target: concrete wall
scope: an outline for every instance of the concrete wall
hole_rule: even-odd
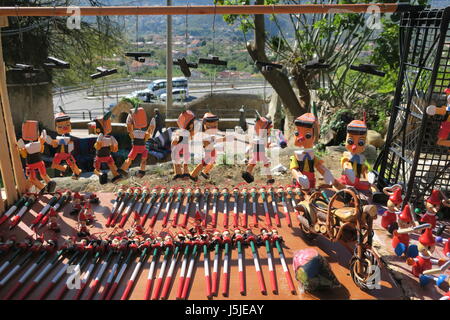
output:
[[[54,115],[53,102],[51,90],[51,84],[47,83],[40,83],[36,84],[7,84],[14,126],[17,133],[20,133],[23,120],[37,120],[45,127],[54,130]]]

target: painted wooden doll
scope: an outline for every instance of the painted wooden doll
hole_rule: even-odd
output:
[[[337,181],[342,184],[341,189],[345,186],[351,186],[360,191],[370,191],[370,185],[368,181],[364,181],[361,179],[367,179],[368,168],[365,157],[362,153],[366,150],[367,132],[368,130],[365,121],[353,120],[348,124],[347,129],[346,145],[345,146],[348,151],[344,153],[341,161],[341,165],[343,170],[341,178]]]
[[[141,178],[145,175],[145,171],[148,155],[148,151],[146,145],[147,140],[151,138],[156,127],[154,118],[151,122],[149,127],[145,110],[141,107],[136,107],[128,116],[126,121],[127,125],[127,130],[132,141],[132,148],[127,158],[119,170],[119,173],[124,176],[128,176],[127,170],[138,155],[141,155],[140,170],[136,174],[137,177]]]
[[[440,115],[445,117],[444,121],[442,121],[438,134],[438,138],[437,143],[438,145],[446,147],[450,147],[450,86],[446,88],[444,92],[446,95],[447,102],[446,105],[439,107],[432,105],[427,107],[426,112],[428,115],[432,116],[436,115]]]
[[[56,153],[52,162],[52,168],[64,172],[66,171],[69,166],[72,171],[72,179],[78,179],[81,173],[81,171],[78,167],[72,153],[74,149],[74,144],[70,136],[72,130],[71,121],[70,117],[64,113],[57,113],[55,116],[55,125],[57,134],[56,139],[52,139],[48,137],[46,142],[56,149]],[[66,165],[61,165],[62,161],[66,162]]]
[[[219,117],[211,112],[207,112],[203,117],[202,122],[204,133],[203,131],[202,142],[204,150],[204,156],[201,163],[197,165],[195,169],[191,172],[190,176],[193,181],[197,181],[200,173],[205,179],[210,179],[210,172],[213,168],[215,164],[217,156],[216,143],[223,140],[223,138],[219,139],[217,136],[218,127],[219,123]]]
[[[26,159],[26,173],[28,180],[28,190],[33,184],[41,193],[46,191],[50,193],[54,192],[56,184],[53,180],[51,180],[47,173],[44,161],[42,159],[42,153],[44,150],[44,145],[47,138],[46,132],[44,129],[40,135],[39,134],[38,121],[28,120],[22,124],[22,137],[17,143],[19,151],[22,157]],[[45,184],[38,179],[38,174],[45,182]],[[27,141],[27,144],[23,141]]]
[[[257,112],[256,119],[254,130],[254,134],[253,139],[251,142],[251,156],[245,171],[242,174],[242,178],[248,183],[252,183],[254,180],[253,172],[255,167],[256,167],[257,163],[262,163],[264,168],[269,169],[271,164],[270,160],[267,155],[267,149],[271,147],[269,139],[272,126],[273,128],[272,121],[264,117],[261,117]],[[267,175],[267,184],[273,184],[274,180],[270,174]]]
[[[409,228],[414,227],[415,223],[414,222],[411,214],[411,210],[409,204],[406,204],[401,212],[398,217],[398,225],[399,229],[393,231],[392,246],[397,256],[401,256],[404,254],[408,257],[415,258],[418,254],[418,249],[417,245],[410,244],[410,237],[408,233],[402,233],[401,230]]]
[[[194,128],[195,114],[189,110],[184,110],[179,116],[177,120],[177,124],[180,129],[175,131],[172,137],[172,158],[174,170],[174,180],[181,178],[190,178],[190,175],[188,165],[190,161],[190,146],[189,148],[190,140],[194,134]]]
[[[311,113],[306,113],[299,117],[294,122],[297,130],[295,134],[295,146],[299,147],[290,158],[290,167],[296,187],[300,187],[304,190],[314,189],[316,185],[315,170],[319,171],[324,178],[326,184],[333,184],[335,180],[329,169],[323,165],[324,162],[314,154],[313,148],[319,133],[319,126],[316,117]]]
[[[440,190],[433,190],[429,198],[425,202],[426,212],[421,215],[420,223],[431,223],[432,229],[436,228],[437,220],[436,214],[441,210],[442,206],[450,207],[450,202]]]
[[[383,190],[384,193],[389,196],[387,203],[387,208],[384,212],[381,219],[381,226],[386,229],[389,233],[393,233],[395,229],[398,229],[397,215],[400,211],[401,205],[403,201],[402,194],[402,189],[401,185],[395,185],[391,187],[385,187]]]
[[[112,130],[110,117],[111,113],[109,112],[102,117],[95,119],[93,123],[90,124],[95,131],[98,136],[96,143],[93,145],[96,150],[96,156],[94,162],[94,172],[99,178],[100,184],[105,184],[108,182],[107,173],[101,171],[101,166],[103,163],[107,164],[113,175],[112,182],[115,182],[121,178],[120,174],[118,172],[117,167],[111,154],[113,152],[118,152],[118,143],[116,139],[110,134]]]

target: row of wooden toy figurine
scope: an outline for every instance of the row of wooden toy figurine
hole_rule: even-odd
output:
[[[78,179],[81,173],[72,154],[75,145],[70,136],[72,129],[70,117],[62,112],[55,115],[55,124],[57,135],[55,139],[49,137],[44,129],[40,134],[37,121],[29,120],[25,121],[22,126],[22,136],[18,141],[18,149],[21,155],[26,161],[26,175],[28,179],[28,190],[34,185],[39,191],[53,193],[57,184],[48,176],[42,156],[45,142],[57,150],[52,162],[52,168],[63,172],[70,168],[73,174],[71,178]],[[142,177],[145,173],[145,168],[148,152],[145,145],[146,141],[151,137],[155,128],[154,119],[148,127],[146,114],[144,108],[134,108],[127,118],[127,128],[133,143],[132,149],[122,167],[118,169],[110,153],[118,151],[118,142],[111,134],[112,128],[111,123],[110,112],[88,124],[90,131],[99,135],[95,144],[96,155],[94,162],[94,173],[99,176],[100,183],[104,185],[107,181],[107,174],[101,171],[101,165],[106,164],[112,172],[112,182],[119,180],[122,176],[127,175],[127,170],[137,155],[141,154],[141,167],[137,174]]]
[[[446,280],[445,272],[450,266],[450,241],[441,237],[441,235],[444,231],[445,225],[438,225],[437,215],[443,206],[450,207],[450,200],[439,190],[433,190],[431,194],[425,201],[426,212],[422,214],[420,209],[416,209],[413,214],[410,204],[406,204],[401,211],[400,208],[403,202],[401,185],[396,185],[382,189],[389,197],[387,205],[387,209],[383,214],[381,221],[381,225],[392,235],[392,246],[397,256],[405,256],[407,259],[407,264],[412,266],[412,272],[414,276],[418,277],[421,285],[426,285],[434,280],[438,286]],[[444,243],[443,251],[445,258],[437,259],[432,257],[435,250],[436,243]],[[422,232],[418,239],[418,244],[410,244],[410,234],[418,231]],[[414,214],[420,215],[420,220],[416,221]],[[432,275],[438,273],[442,274],[437,277]],[[439,266],[433,270],[433,265]],[[450,297],[448,293],[446,297]]]

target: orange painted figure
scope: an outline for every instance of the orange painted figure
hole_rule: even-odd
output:
[[[437,144],[446,147],[450,147],[450,86],[446,88],[444,92],[446,95],[447,102],[446,105],[439,107],[432,105],[427,107],[426,113],[431,116],[438,115],[446,117],[442,122],[438,133],[438,137]]]
[[[146,112],[142,107],[136,107],[128,116],[126,121],[128,133],[132,141],[132,148],[127,158],[119,170],[120,174],[124,176],[128,176],[127,170],[138,155],[141,155],[140,170],[136,174],[137,177],[141,178],[146,174],[145,169],[148,156],[148,152],[146,145],[147,140],[153,136],[153,133],[156,127],[155,120],[153,119],[148,127]]]
[[[64,113],[57,113],[55,116],[55,125],[57,134],[56,139],[52,139],[48,136],[46,142],[56,149],[56,153],[52,162],[52,168],[64,172],[66,171],[69,166],[72,171],[73,175],[72,176],[73,179],[78,179],[80,175],[81,171],[78,167],[72,153],[74,149],[74,144],[70,136],[72,129],[70,117]],[[60,165],[64,161],[68,165]]]
[[[216,143],[224,141],[224,138],[218,138],[217,136],[219,121],[219,117],[211,112],[206,112],[202,120],[203,130],[202,140],[204,151],[204,156],[201,163],[197,165],[195,169],[191,172],[190,176],[193,181],[197,181],[200,173],[205,179],[210,179],[210,172],[213,168],[215,164],[217,156]]]
[[[50,193],[55,190],[56,184],[53,180],[51,180],[46,171],[45,163],[42,159],[42,153],[44,150],[44,144],[47,139],[47,135],[45,130],[39,135],[38,121],[28,120],[22,124],[22,138],[18,140],[17,145],[21,156],[26,159],[26,173],[28,180],[27,190],[33,186],[34,186],[41,192],[46,191]],[[40,178],[44,180],[46,184],[45,185],[37,178],[39,173]],[[27,144],[23,141],[27,141]]]
[[[190,146],[189,148],[190,141],[194,134],[194,130],[195,114],[189,110],[184,110],[179,116],[177,120],[177,124],[180,130],[176,130],[173,135],[171,144],[172,148],[172,158],[174,170],[174,180],[181,178],[190,178],[190,175],[188,165],[190,161]]]
[[[346,186],[351,186],[360,191],[370,191],[370,185],[368,181],[362,181],[362,179],[367,179],[368,168],[365,157],[362,153],[366,150],[367,132],[368,130],[365,121],[354,120],[348,124],[347,129],[346,145],[345,146],[348,151],[344,153],[341,160],[341,164],[343,171],[341,178],[337,181],[342,185],[338,188],[343,188]]]
[[[242,178],[248,183],[252,183],[254,180],[253,171],[257,164],[257,163],[261,163],[268,170],[271,164],[270,160],[267,155],[267,149],[271,147],[271,144],[269,140],[270,135],[273,125],[271,120],[260,116],[257,112],[256,119],[254,130],[254,134],[253,139],[251,142],[251,156],[245,171],[242,174]],[[267,184],[273,184],[274,180],[270,174],[267,174]]]
[[[295,185],[305,190],[314,189],[316,184],[315,170],[319,171],[324,178],[326,184],[333,184],[335,180],[329,169],[324,166],[323,161],[315,155],[313,149],[314,145],[317,140],[319,132],[319,125],[315,116],[311,113],[306,113],[299,117],[294,121],[296,128],[295,137],[295,146],[299,147],[290,158],[290,167]]]
[[[90,123],[90,127],[93,128],[98,137],[94,147],[96,150],[96,156],[94,162],[94,172],[99,178],[100,184],[105,184],[108,182],[107,173],[101,171],[101,166],[103,163],[107,164],[113,175],[112,182],[115,182],[121,178],[120,174],[118,172],[116,165],[112,156],[111,157],[111,152],[118,152],[118,143],[116,139],[110,134],[112,130],[110,117],[111,113],[109,112],[102,117],[96,119]]]

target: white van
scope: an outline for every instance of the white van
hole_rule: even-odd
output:
[[[148,86],[148,88],[152,96],[155,98],[161,97],[161,95],[166,93],[166,89],[167,83],[166,79],[157,79],[159,80],[152,81]],[[188,89],[188,80],[184,77],[176,77],[178,78],[173,78],[172,81],[173,89],[183,89],[186,95],[186,98],[189,94]]]

